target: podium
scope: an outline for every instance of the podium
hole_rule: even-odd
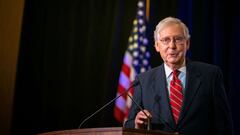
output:
[[[162,131],[156,130],[151,130],[149,131],[141,129],[128,129],[120,127],[110,127],[106,128],[95,128],[77,129],[67,130],[55,131],[43,133],[37,134],[40,135],[180,135],[177,133],[170,133]]]

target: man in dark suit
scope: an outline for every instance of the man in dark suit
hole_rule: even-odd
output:
[[[164,62],[163,64],[137,76],[136,79],[137,84],[134,88],[134,95],[133,97],[136,102],[144,108],[144,112],[139,110],[139,108],[133,103],[130,110],[128,120],[125,124],[125,128],[134,128],[138,129],[142,128],[146,128],[147,120],[150,117],[152,129],[157,129],[172,132],[177,132],[181,134],[188,135],[229,135],[233,134],[230,109],[224,86],[222,73],[220,69],[216,66],[204,63],[191,61],[186,58],[186,53],[190,45],[190,37],[188,29],[185,24],[180,21],[179,19],[171,17],[167,17],[158,24],[154,33],[155,45],[156,52],[159,52]]]

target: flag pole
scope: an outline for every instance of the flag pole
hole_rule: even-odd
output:
[[[147,21],[149,21],[150,13],[150,0],[146,0],[146,17]]]

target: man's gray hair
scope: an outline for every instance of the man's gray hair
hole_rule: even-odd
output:
[[[154,38],[155,42],[159,40],[160,36],[159,34],[167,25],[172,24],[178,24],[183,28],[184,36],[186,39],[189,39],[190,37],[189,31],[187,27],[180,19],[172,17],[168,17],[160,21],[156,27],[155,31],[154,32]]]

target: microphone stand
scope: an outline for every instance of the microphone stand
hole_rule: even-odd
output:
[[[138,104],[136,102],[127,92],[127,96],[133,101],[136,106],[137,104],[137,107],[141,109],[142,112],[146,115],[147,119],[147,131],[150,131],[151,127],[150,123],[150,119],[148,115],[144,112],[142,107]]]
[[[81,123],[78,128],[82,128],[81,127],[87,120],[93,116],[106,107],[118,98],[124,94],[126,94],[124,93],[128,91],[125,91],[125,92],[116,97],[106,104],[99,109],[91,115],[83,120]]]
[[[120,97],[126,93],[133,87],[137,84],[139,83],[137,82],[133,82],[133,84],[125,91],[113,99],[103,106],[96,111],[92,114],[83,120],[80,124],[78,128],[81,128],[84,123],[93,116],[99,112],[113,102]]]
[[[128,94],[128,91],[137,84],[140,82],[136,82],[131,85],[133,86],[131,86],[125,91],[116,97],[100,108],[92,114],[83,120],[80,124],[78,128],[81,128],[84,123],[93,116],[99,112],[113,102],[120,97],[125,94],[127,94],[128,97],[133,101],[136,106],[137,104],[137,106],[144,114],[145,115],[146,115],[148,121],[147,124],[147,130],[149,131],[151,129],[150,120],[149,116],[144,112],[142,107]]]

